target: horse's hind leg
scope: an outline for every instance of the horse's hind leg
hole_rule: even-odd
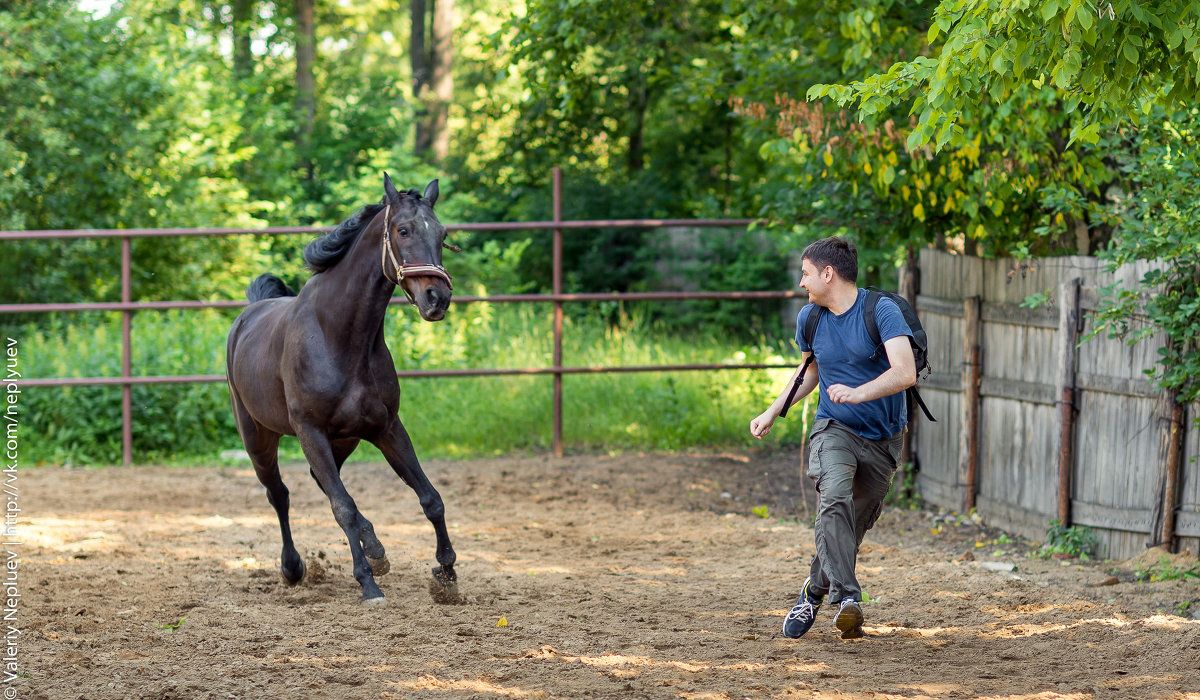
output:
[[[456,584],[457,577],[453,567],[456,557],[445,525],[443,500],[422,470],[407,432],[398,419],[393,420],[380,439],[375,443],[399,477],[415,491],[425,515],[434,527],[437,540],[436,560],[441,564],[433,570],[434,578],[430,591],[437,603],[461,603]]]
[[[369,530],[371,539],[374,534],[369,522],[364,518],[342,483],[339,472],[339,464],[335,458],[334,447],[321,431],[308,426],[297,428],[297,437],[308,461],[313,475],[329,499],[335,519],[346,535],[352,555],[354,576],[362,588],[362,603],[384,602],[384,596],[375,581],[371,566],[367,559],[362,541],[364,532]]]
[[[294,545],[289,522],[289,491],[281,479],[277,457],[280,435],[259,426],[251,417],[234,393],[234,413],[238,428],[259,480],[266,489],[268,501],[276,511],[279,520],[282,539],[281,564],[281,576],[288,585],[296,585],[305,575],[305,566]]]

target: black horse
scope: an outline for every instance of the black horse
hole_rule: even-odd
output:
[[[455,555],[445,526],[443,501],[422,470],[409,437],[398,417],[399,388],[393,360],[384,340],[383,326],[390,298],[398,284],[426,321],[441,321],[450,302],[452,279],[441,264],[446,230],[432,211],[439,193],[436,179],[423,191],[398,192],[385,172],[383,203],[369,205],[305,248],[304,260],[315,273],[297,296],[278,277],[262,274],[247,289],[250,304],[233,323],[227,342],[227,368],[233,411],[241,438],[280,521],[282,540],[281,574],[290,586],[302,580],[306,568],[293,543],[288,519],[289,493],[278,472],[277,449],[281,435],[296,435],[308,462],[311,474],[330,501],[334,517],[347,536],[364,603],[385,601],[375,579],[390,568],[384,548],[342,483],[340,468],[362,439],[377,446],[395,472],[415,491],[425,514],[436,531],[437,551],[431,593],[438,602],[457,601]]]

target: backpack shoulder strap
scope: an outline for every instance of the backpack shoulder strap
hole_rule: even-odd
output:
[[[816,304],[812,304],[813,308],[808,314],[803,331],[803,337],[810,348],[812,348],[818,323],[826,308]]]
[[[826,308],[816,304],[810,304],[814,308],[808,313],[802,333],[803,338],[810,348],[809,356],[804,362],[792,385],[780,414],[781,418],[786,416],[790,406],[804,378],[806,372],[815,359],[815,352],[812,352],[816,329],[819,321]]]
[[[877,308],[880,298],[885,293],[874,287],[868,287],[868,293],[864,302],[863,318],[869,338],[875,350],[873,356],[877,354],[882,343],[878,327],[877,316]]]
[[[906,390],[906,396],[908,400],[908,414],[910,423],[913,419],[913,402],[920,407],[927,419],[931,422],[937,422],[921,397],[915,385]]]
[[[798,390],[804,379],[805,374],[814,359],[814,355],[811,352],[802,365],[795,379],[785,400],[784,406],[780,412],[779,417],[786,417],[791,404]]]

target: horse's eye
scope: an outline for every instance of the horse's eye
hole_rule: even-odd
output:
[[[398,230],[398,234],[402,237],[409,237],[409,230],[405,227],[400,227]]]

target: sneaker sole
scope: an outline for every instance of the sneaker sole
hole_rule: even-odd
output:
[[[840,610],[835,620],[835,626],[842,634],[842,639],[855,639],[865,636],[861,626],[865,619],[860,609],[856,606],[848,606]]]

